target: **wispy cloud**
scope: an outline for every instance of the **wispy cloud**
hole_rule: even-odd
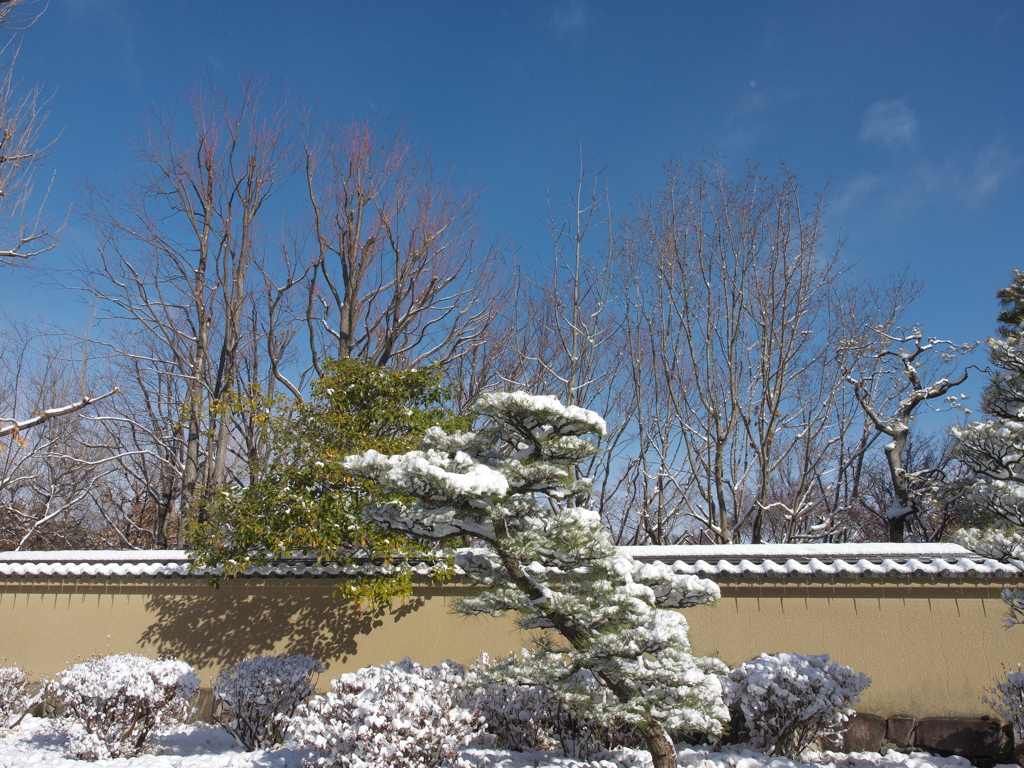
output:
[[[998,192],[1002,184],[1022,166],[1022,159],[1005,145],[1003,141],[997,137],[970,159],[965,159],[959,162],[951,161],[939,167],[923,166],[918,170],[921,189],[927,195],[946,197],[971,206],[977,205]]]
[[[553,9],[551,15],[551,23],[556,29],[567,31],[581,31],[586,28],[588,21],[587,13],[582,2],[578,0],[570,0],[569,2],[560,4]]]
[[[998,191],[999,186],[1021,166],[1021,158],[1005,147],[1001,141],[997,139],[989,144],[984,150],[977,155],[971,172],[964,183],[964,192],[969,202],[976,203]]]
[[[986,145],[972,153],[938,163],[930,162],[915,163],[900,171],[892,171],[883,175],[864,173],[839,187],[833,200],[833,210],[840,213],[862,210],[884,211],[885,216],[898,218],[923,208],[950,205],[972,207],[980,205],[999,194],[1004,184],[1024,166],[1024,158],[997,136]]]
[[[867,173],[859,176],[839,189],[832,207],[838,212],[844,212],[855,206],[857,202],[878,188],[883,179],[879,175]]]
[[[778,119],[779,108],[799,96],[797,91],[784,87],[761,87],[756,79],[752,79],[743,85],[741,90],[729,109],[723,114],[724,122],[720,138],[716,145],[717,149],[729,154],[746,152],[759,136],[771,130]]]
[[[888,146],[907,145],[911,144],[916,136],[917,121],[912,111],[902,99],[893,100],[876,102],[867,109],[862,121],[860,135],[862,141],[880,141]]]

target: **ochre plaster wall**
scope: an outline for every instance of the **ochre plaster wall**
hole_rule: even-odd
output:
[[[0,583],[0,665],[15,664],[37,676],[53,675],[72,663],[96,654],[127,652],[178,656],[195,666],[206,687],[220,668],[244,656],[265,653],[307,653],[329,664],[320,687],[341,672],[410,656],[425,665],[449,658],[468,665],[483,651],[500,657],[529,643],[529,636],[517,629],[510,618],[453,616],[450,605],[464,590],[456,586],[418,588],[413,599],[393,613],[369,614],[332,597],[331,580],[239,579],[214,590],[200,579],[76,579],[64,581],[12,580]],[[733,666],[762,652],[825,653],[874,679],[857,709],[879,715],[979,716],[993,713],[980,699],[1008,666],[1024,660],[1024,627],[1004,628],[1006,609],[998,597],[1003,584],[870,583],[861,584],[722,584],[721,604],[686,610],[694,651],[702,655],[714,653]]]
[[[179,657],[193,665],[207,687],[219,669],[247,656],[269,653],[305,653],[326,662],[328,670],[320,679],[322,688],[341,672],[409,657],[429,665],[449,658],[469,664],[485,649],[502,656],[519,649],[530,640],[510,619],[453,616],[451,603],[465,591],[457,587],[418,587],[413,598],[390,613],[363,612],[332,595],[332,580],[238,579],[214,589],[201,580],[161,580],[143,581],[84,579],[61,583],[38,581],[0,582],[0,666],[14,663],[35,677],[53,675],[71,664],[97,654],[129,652]]]
[[[788,652],[829,655],[833,659],[873,678],[856,709],[885,717],[902,714],[924,717],[977,717],[996,714],[981,699],[1002,675],[1002,667],[1024,662],[1024,627],[1006,628],[1007,608],[998,597],[1005,584],[893,583],[858,584],[720,584],[724,599],[717,605],[686,610],[694,652],[704,655],[716,653],[732,667],[761,653]]]

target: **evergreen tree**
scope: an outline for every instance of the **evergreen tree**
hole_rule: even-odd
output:
[[[1001,339],[988,339],[991,363],[997,368],[982,396],[981,409],[989,418],[951,429],[954,455],[970,469],[971,477],[966,481],[967,501],[974,509],[980,523],[992,523],[1011,530],[1024,529],[1024,336],[1019,331]]]
[[[444,575],[445,563],[434,551],[365,520],[358,512],[372,498],[367,483],[351,476],[342,466],[346,454],[371,449],[392,452],[412,449],[430,426],[440,424],[453,430],[469,423],[444,406],[450,395],[441,369],[435,366],[399,371],[354,357],[324,361],[324,374],[312,384],[310,401],[297,403],[283,418],[269,422],[267,439],[276,447],[273,457],[248,487],[221,489],[207,523],[193,525],[190,534],[192,560],[197,568],[210,568],[220,575],[232,576],[276,558],[310,554],[322,561],[377,561],[379,575],[356,579],[347,585],[348,596],[365,600],[377,607],[390,606],[392,598],[411,592],[411,575],[396,562],[421,557],[437,561],[437,574]]]
[[[970,470],[970,476],[962,482],[965,504],[974,511],[978,527],[958,532],[957,539],[966,546],[982,554],[1000,559],[1024,559],[1024,273],[1014,270],[1012,283],[997,293],[1005,310],[999,316],[1001,338],[988,338],[991,364],[995,367],[981,400],[981,410],[990,418],[950,429],[954,439],[953,454]],[[1024,618],[1024,592],[1006,589],[1003,596],[1014,611],[1010,623],[1020,623]]]
[[[393,530],[428,540],[462,536],[483,543],[483,548],[461,551],[456,560],[471,581],[483,587],[478,596],[462,600],[456,608],[464,614],[516,613],[523,628],[556,630],[538,643],[536,651],[498,663],[488,673],[494,682],[539,684],[553,690],[575,714],[613,725],[632,725],[644,736],[657,768],[677,765],[667,730],[720,734],[729,714],[723,705],[721,679],[728,669],[717,659],[692,656],[684,616],[665,607],[684,607],[716,601],[720,594],[714,582],[675,573],[667,565],[641,565],[617,550],[596,512],[570,506],[568,502],[587,493],[591,481],[579,478],[575,469],[600,450],[591,436],[603,436],[606,424],[595,412],[561,404],[557,399],[518,392],[485,394],[474,408],[487,422],[481,431],[450,433],[441,428],[428,429],[419,450],[390,456],[372,450],[345,460],[346,471],[374,482],[380,492],[394,496],[363,508],[363,514]]]
[[[996,293],[1002,307],[1002,312],[998,315],[997,320],[1000,324],[998,330],[1005,337],[1018,333],[1024,325],[1024,272],[1014,269],[1012,273],[1011,283]]]

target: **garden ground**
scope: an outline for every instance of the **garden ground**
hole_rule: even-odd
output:
[[[249,752],[242,751],[231,736],[219,726],[196,724],[156,738],[154,754],[94,762],[95,768],[166,768],[300,768],[306,753],[300,749],[289,747]],[[883,755],[875,753],[822,753],[811,763],[807,764],[747,751],[714,752],[681,746],[678,752],[680,765],[696,768],[803,768],[806,764],[816,768],[968,768],[971,764],[964,758],[935,756],[922,753],[905,754],[891,751]],[[16,729],[0,730],[0,768],[82,768],[91,764],[63,757],[63,738],[48,733],[46,720],[28,716]],[[523,753],[498,750],[464,749],[455,768],[643,768],[651,764],[646,752],[630,750],[611,752],[588,761],[575,760],[552,753]]]

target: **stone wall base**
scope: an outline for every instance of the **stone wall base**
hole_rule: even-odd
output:
[[[865,713],[856,713],[842,736],[842,749],[849,752],[866,751],[880,752],[892,748],[902,750],[919,750],[946,756],[955,755],[966,757],[979,767],[1016,761],[1011,727],[992,718],[984,717],[976,719],[958,718],[931,718],[917,719],[910,716],[892,716],[886,719]]]

